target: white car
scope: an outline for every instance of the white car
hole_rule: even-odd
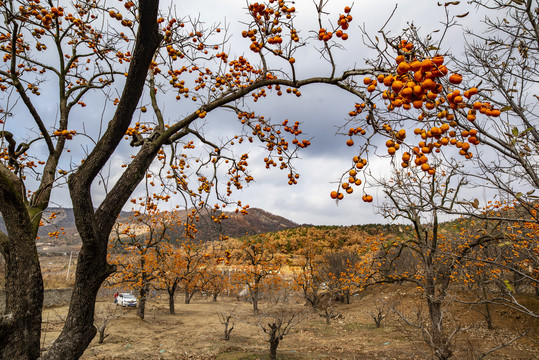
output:
[[[125,306],[129,307],[130,306],[136,307],[137,305],[137,300],[135,296],[129,293],[120,293],[117,297],[117,304],[125,307]]]

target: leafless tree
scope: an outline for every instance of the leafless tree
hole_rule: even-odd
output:
[[[230,309],[225,312],[219,312],[218,314],[219,320],[224,326],[224,334],[223,339],[227,341],[230,339],[230,335],[233,330],[235,325],[234,320],[236,316],[236,311],[238,306],[237,304],[234,308]]]
[[[270,345],[269,354],[270,360],[277,360],[277,349],[281,341],[289,334],[290,330],[299,324],[303,320],[301,313],[296,310],[288,308],[288,309],[280,308],[259,316],[258,319],[258,325],[265,335],[265,339]]]
[[[104,341],[110,334],[107,334],[107,329],[110,324],[120,316],[117,313],[118,306],[108,306],[100,312],[96,313],[94,321],[99,336],[98,341],[99,344],[103,343]]]

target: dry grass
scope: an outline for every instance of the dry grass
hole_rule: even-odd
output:
[[[85,353],[83,359],[212,359],[224,360],[241,359],[247,360],[266,359],[269,347],[256,323],[250,304],[230,298],[220,298],[216,304],[204,298],[196,298],[192,304],[184,305],[181,296],[177,300],[176,315],[168,314],[168,301],[166,297],[151,299],[147,306],[146,319],[141,321],[136,315],[136,309],[118,308],[118,317],[108,328],[109,335],[103,344],[98,344],[96,338]],[[300,299],[285,306],[303,313],[304,320],[279,344],[278,357],[285,360],[326,359],[417,359],[429,358],[431,354],[417,331],[404,326],[396,316],[389,316],[380,328],[376,328],[369,314],[376,299],[382,298],[397,304],[398,308],[411,310],[417,308],[417,298],[412,288],[388,286],[362,295],[349,305],[336,305],[336,311],[344,315],[327,326],[324,319],[303,305]],[[526,329],[530,331],[527,337],[491,355],[487,359],[539,359],[539,349],[537,345],[537,323],[502,309],[496,309],[495,331],[488,331],[479,314],[474,311],[460,309],[449,325],[458,325],[470,327],[457,336],[455,359],[473,359],[472,353],[477,354]],[[43,343],[46,348],[60,331],[67,307],[45,309],[43,319]],[[239,316],[229,341],[223,341],[224,326],[220,323],[217,313],[229,311],[236,306]],[[114,311],[110,297],[97,302],[97,312],[101,314]]]

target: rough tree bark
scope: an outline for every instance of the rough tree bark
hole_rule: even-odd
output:
[[[169,297],[169,310],[170,314],[175,314],[175,300],[174,298],[178,283],[179,282],[175,281],[171,284],[173,285],[167,285],[167,290]]]
[[[35,359],[39,357],[39,351],[41,327],[41,312],[43,300],[43,283],[35,241],[36,231],[32,225],[31,219],[23,200],[24,188],[18,178],[4,167],[0,167],[0,206],[7,230],[8,235],[0,237],[1,250],[6,262],[6,308],[0,323],[0,359]]]
[[[137,308],[137,316],[143,320],[145,316],[145,307],[147,299],[147,295],[149,291],[149,284],[144,284],[141,288],[139,294],[140,294],[138,307]]]

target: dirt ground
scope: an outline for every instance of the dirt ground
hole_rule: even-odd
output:
[[[109,336],[100,345],[96,336],[82,358],[87,359],[211,359],[224,360],[241,359],[245,360],[268,359],[269,346],[248,302],[229,297],[219,298],[217,302],[201,297],[195,298],[191,304],[184,304],[180,294],[176,301],[176,314],[172,315],[168,313],[168,301],[166,297],[151,298],[147,306],[145,320],[138,319],[135,308],[128,309],[114,306],[112,297],[102,298],[97,304],[97,326],[106,315],[115,314],[116,318],[109,325],[106,332]],[[380,328],[376,328],[368,312],[373,312],[375,302],[381,299],[393,304],[409,319],[416,321],[419,313],[425,314],[424,310],[419,311],[418,297],[413,288],[390,286],[383,289],[371,291],[354,298],[351,305],[335,304],[334,311],[342,315],[327,325],[324,318],[303,304],[300,298],[293,299],[281,307],[300,314],[302,321],[279,343],[278,358],[287,360],[324,359],[432,359],[432,354],[426,345],[419,330],[405,325],[395,313],[390,313]],[[455,338],[455,359],[477,359],[480,354],[527,331],[526,335],[510,345],[488,355],[485,359],[539,359],[538,324],[505,309],[495,309],[494,330],[488,330],[480,312],[467,308],[452,310],[453,315],[448,314],[447,331],[461,328]],[[43,315],[43,347],[47,348],[60,331],[67,311],[67,306],[46,308]],[[224,325],[219,321],[218,313],[228,313],[236,308],[235,327],[228,341],[223,340]],[[262,313],[266,312],[267,304],[262,302]]]

